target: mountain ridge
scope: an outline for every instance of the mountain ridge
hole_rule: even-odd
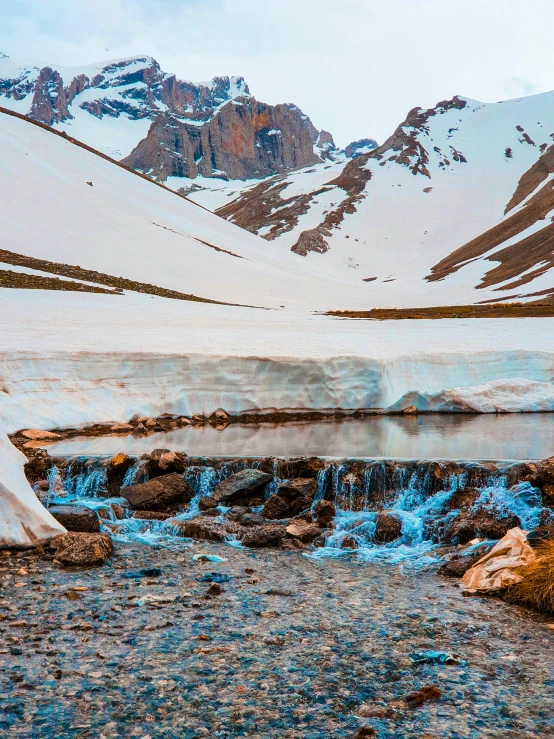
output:
[[[317,129],[308,117],[294,104],[269,105],[254,99],[243,77],[214,77],[211,81],[196,83],[178,79],[176,75],[164,72],[153,57],[142,55],[77,67],[34,64],[0,53],[0,101],[3,106],[66,132],[117,159],[123,159],[131,166],[162,180],[170,176],[193,178],[197,176],[227,179],[261,178],[343,156],[328,131]]]

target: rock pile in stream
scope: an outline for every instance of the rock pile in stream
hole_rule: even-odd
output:
[[[83,498],[112,498],[106,505],[113,513],[104,516],[99,500],[93,504],[106,528],[119,532],[117,521],[129,517],[163,523],[163,534],[215,541],[240,541],[244,546],[297,548],[327,546],[354,550],[375,545],[391,548],[423,541],[432,545],[464,545],[475,539],[498,540],[513,526],[526,526],[532,518],[534,527],[554,522],[554,459],[501,466],[490,463],[473,463],[345,459],[332,461],[319,458],[250,458],[227,459],[192,457],[166,449],[158,449],[137,459],[121,453],[110,459],[86,458],[50,458],[44,450],[29,451],[28,476],[39,496],[48,503],[52,495],[57,505],[65,502],[52,493],[52,480],[56,478],[59,492],[78,503]],[[77,510],[71,520],[78,521]],[[79,530],[91,530],[79,525]]]

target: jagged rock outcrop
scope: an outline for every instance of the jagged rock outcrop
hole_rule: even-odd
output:
[[[379,144],[374,139],[368,138],[364,138],[350,143],[345,149],[345,155],[349,158],[356,158],[365,154],[377,148]]]
[[[193,125],[170,114],[159,116],[152,125],[148,134],[122,162],[163,182],[169,177],[219,177],[234,179],[263,178],[320,161],[314,150],[313,136],[303,114],[295,106],[283,105],[272,106],[260,103],[251,97],[242,97],[223,106],[217,115],[202,126]]]
[[[77,74],[48,66],[40,67],[19,62],[0,54],[0,105],[26,110],[22,101],[28,101],[27,116],[50,126],[60,127],[72,136],[119,159],[123,157],[126,164],[162,181],[169,177],[219,177],[234,179],[261,178],[335,158],[339,152],[329,132],[317,130],[309,118],[296,106],[291,104],[269,105],[256,101],[242,77],[216,77],[209,83],[195,84],[165,73],[154,58],[143,56],[85,67]],[[88,124],[83,111],[96,119],[118,118],[128,149],[123,152],[102,133],[102,126]],[[144,137],[144,118],[152,121],[148,134]]]
[[[297,242],[291,247],[291,251],[302,256],[307,256],[308,252],[324,253],[328,251],[328,243],[319,229],[312,229],[301,232]]]

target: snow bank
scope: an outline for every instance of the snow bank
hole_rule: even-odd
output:
[[[0,547],[31,547],[66,532],[65,528],[59,524],[41,504],[25,478],[23,467],[26,460],[23,454],[12,445],[4,432],[0,429]]]
[[[397,412],[414,405],[419,411],[440,412],[513,413],[554,411],[554,384],[549,382],[539,382],[518,378],[511,380],[498,380],[474,386],[452,388],[433,393],[429,392],[412,391],[406,394],[395,403],[386,409],[390,412]]]
[[[450,389],[483,386],[493,382],[497,397],[501,381],[504,401],[494,404],[483,390],[478,392],[484,398],[475,410],[543,410],[554,374],[554,319],[498,319],[422,321],[349,321],[291,311],[262,311],[168,300],[137,295],[118,297],[72,293],[0,290],[0,315],[10,316],[10,331],[0,333],[0,413],[9,432],[23,427],[50,428],[110,421],[125,421],[135,413],[154,415],[162,413],[210,413],[220,406],[231,412],[275,408],[326,409],[394,408],[421,403],[417,398],[456,392]],[[542,386],[543,405],[537,404],[538,385]],[[521,381],[534,388],[533,394],[520,388]]]

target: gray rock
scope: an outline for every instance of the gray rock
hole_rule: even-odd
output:
[[[53,517],[69,531],[93,533],[100,531],[100,518],[96,512],[84,506],[72,505],[57,505],[49,508],[49,511]]]
[[[238,503],[256,495],[262,493],[267,484],[272,480],[272,475],[253,469],[247,469],[232,475],[217,486],[212,496],[220,503]]]

